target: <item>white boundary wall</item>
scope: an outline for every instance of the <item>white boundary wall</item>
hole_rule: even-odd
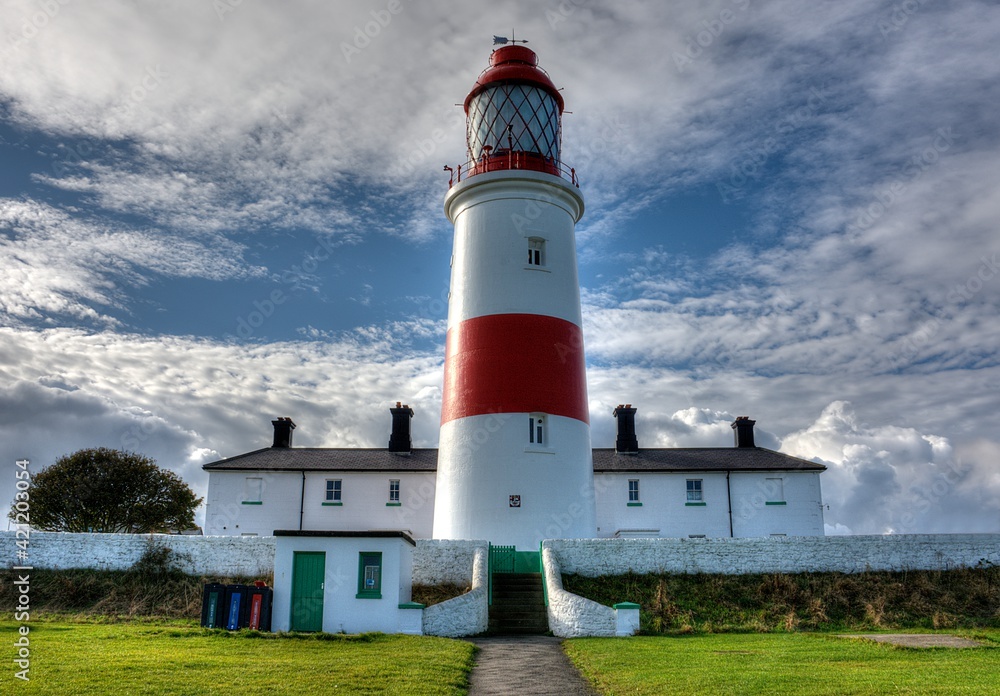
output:
[[[941,570],[959,567],[973,567],[981,562],[1000,565],[1000,534],[952,534],[948,535],[910,535],[677,539],[662,538],[550,540],[543,542],[543,548],[550,548],[563,573],[592,577],[637,572],[735,574],[812,572],[833,571],[855,573],[870,570]]]
[[[563,573],[589,576],[612,575],[628,572],[716,573],[731,574],[788,572],[943,569],[976,565],[982,561],[1000,565],[1000,534],[958,534],[950,535],[914,535],[680,539],[675,538],[550,540],[543,543],[551,550]],[[35,568],[60,568],[127,569],[139,559],[151,538],[189,557],[183,568],[190,573],[212,575],[268,575],[274,570],[274,537],[258,537],[100,534],[78,534],[32,531],[30,540],[28,564]],[[472,583],[474,551],[486,544],[482,541],[446,540],[416,540],[413,583],[436,584],[441,582]],[[16,564],[15,532],[0,532],[0,562],[8,567]]]

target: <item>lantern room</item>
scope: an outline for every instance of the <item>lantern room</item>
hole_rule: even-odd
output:
[[[507,169],[528,169],[562,176],[564,167],[560,164],[562,98],[549,77],[538,65],[537,55],[531,50],[519,44],[497,48],[490,57],[490,66],[482,72],[463,104],[467,117],[468,175]],[[566,171],[571,177],[575,184],[575,173]]]

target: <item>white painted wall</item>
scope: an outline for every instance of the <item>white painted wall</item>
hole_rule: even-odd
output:
[[[272,472],[214,471],[209,474],[208,493],[206,499],[206,523],[204,531],[206,535],[230,535],[253,534],[260,536],[269,536],[277,529],[298,529],[302,478],[300,472]],[[246,482],[248,478],[262,478],[261,505],[252,505],[246,499]]]
[[[488,546],[480,545],[472,549],[471,590],[465,594],[425,608],[423,614],[423,624],[422,629],[424,634],[448,637],[456,637],[474,635],[485,632],[488,627],[488,607],[489,603],[488,584]]]
[[[454,186],[446,196],[445,211],[455,227],[448,324],[449,329],[468,318],[497,314],[530,312],[560,318],[582,326],[574,224],[583,215],[584,205],[579,189],[555,176],[538,172],[507,170],[476,175]],[[545,239],[545,271],[527,269],[527,240],[531,236]]]
[[[562,582],[562,573],[559,562],[549,542],[544,542],[542,550],[542,556],[548,602],[547,611],[549,627],[554,635],[567,638],[589,636],[602,637],[612,637],[616,635],[616,615],[614,609],[564,590]]]
[[[589,426],[575,419],[548,415],[548,447],[533,447],[527,444],[528,414],[498,414],[464,418],[446,423],[441,427],[440,441],[441,461],[437,477],[437,495],[433,532],[436,538],[471,539],[488,539],[494,544],[515,545],[522,550],[535,550],[542,538],[593,537],[596,531],[593,494],[593,470]],[[520,507],[510,507],[510,495],[520,495]]]
[[[731,475],[731,485],[733,497],[733,514],[734,536],[741,537],[769,536],[777,534],[809,536],[820,536],[824,535],[823,508],[819,472],[736,472]],[[783,497],[771,481],[778,477],[782,480]],[[783,501],[787,504],[783,505],[768,504]]]
[[[69,569],[122,570],[130,568],[138,561],[151,542],[169,547],[178,553],[178,565],[184,572],[224,577],[245,577],[263,579],[270,574],[274,566],[274,537],[101,534],[42,532],[30,531],[28,566],[44,569]],[[5,559],[16,559],[15,532],[0,532],[0,548]]]
[[[869,570],[942,570],[958,567],[974,567],[982,561],[1000,565],[1000,534],[954,534],[950,535],[912,535],[682,539],[569,539],[544,541],[542,547],[551,549],[563,572],[593,577],[637,572],[745,574],[781,572],[816,572],[833,571],[853,573]]]
[[[275,538],[274,596],[272,610],[272,631],[289,631],[291,616],[291,594],[294,551],[325,551],[325,578],[322,631],[334,633],[358,633],[374,631],[390,633],[400,632],[401,626],[407,624],[410,617],[402,614],[411,610],[400,609],[398,604],[410,601],[410,578],[412,574],[412,546],[401,538],[344,537],[308,537],[283,536]],[[378,599],[357,599],[359,556],[360,552],[382,552],[382,596]]]
[[[269,536],[279,529],[298,530],[301,511],[303,529],[356,531],[387,530],[407,531],[418,537],[429,537],[432,531],[435,485],[434,473],[423,472],[306,472],[304,508],[302,494],[303,477],[300,471],[266,472],[228,471],[212,471],[209,475],[205,534],[210,535],[231,535],[250,534]],[[342,483],[342,506],[325,505],[326,479],[340,479]],[[261,478],[263,482],[260,505],[245,504],[247,478]],[[400,479],[400,506],[387,506],[390,479]]]
[[[389,530],[406,531],[415,536],[426,538],[431,536],[435,491],[434,474],[423,472],[307,472],[306,477],[305,509],[303,529],[356,531]],[[340,479],[342,483],[342,506],[324,505],[327,479]],[[396,506],[389,505],[389,481],[393,479],[400,481],[400,504]]]
[[[634,473],[601,473],[595,475],[595,485],[598,537],[647,537],[651,536],[685,538],[695,535],[703,535],[710,538],[730,536],[729,506],[725,472],[668,473],[664,472],[638,472]],[[824,535],[821,492],[818,472],[733,472],[730,481],[733,517],[733,535],[737,537],[769,536],[773,534],[792,536],[820,536]],[[702,479],[704,506],[687,504],[687,479]],[[628,506],[628,482],[631,478],[639,481],[641,506]],[[783,494],[782,500],[768,479],[781,478]]]
[[[414,551],[414,571],[413,584],[433,585],[447,583],[472,585],[474,580],[474,567],[476,555],[480,549],[488,550],[488,542],[484,540],[462,540],[416,539],[417,545]]]

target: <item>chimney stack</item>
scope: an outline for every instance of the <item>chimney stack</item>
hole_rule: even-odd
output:
[[[616,453],[625,454],[638,454],[638,445],[635,427],[635,414],[637,409],[628,404],[623,405],[618,405],[612,413],[618,420],[618,430],[616,442]]]
[[[412,443],[410,433],[410,420],[414,414],[413,410],[407,405],[396,402],[396,406],[390,409],[392,416],[392,430],[388,445],[388,451],[396,453],[409,454],[412,448]]]
[[[738,448],[755,448],[754,437],[754,429],[755,421],[746,416],[739,416],[731,425],[734,431],[735,439],[735,446]]]
[[[292,444],[292,431],[297,427],[290,417],[278,417],[277,420],[273,420],[272,423],[274,430],[273,448],[291,448]]]

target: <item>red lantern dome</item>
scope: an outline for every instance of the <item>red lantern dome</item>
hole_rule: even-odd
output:
[[[561,176],[563,168],[560,163],[561,136],[561,117],[564,105],[563,98],[547,74],[539,67],[536,53],[520,44],[495,49],[490,58],[490,66],[482,72],[464,102],[467,121],[468,175],[507,169],[525,169],[545,172]]]

